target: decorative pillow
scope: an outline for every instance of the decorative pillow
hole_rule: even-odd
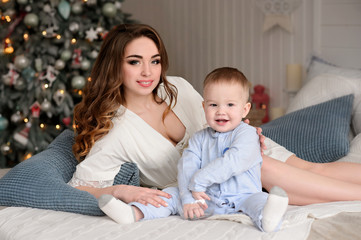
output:
[[[352,111],[352,128],[354,135],[361,133],[361,75],[359,79],[355,78],[350,78],[337,75],[323,74],[316,77],[307,83],[297,94],[291,102],[286,112],[289,113],[309,106],[323,102],[339,97],[350,94],[354,94],[354,99]]]
[[[349,150],[349,144],[348,135],[350,127],[351,113],[354,95],[347,95],[329,101],[312,106],[290,113],[261,126],[263,130],[263,134],[292,152],[301,158],[313,162],[331,162],[339,159],[347,154]]]
[[[361,70],[357,69],[345,68],[337,66],[336,65],[325,60],[317,56],[312,56],[307,72],[307,79],[308,81],[321,74],[327,73],[346,77],[351,78],[361,78]]]
[[[68,185],[67,183],[71,178],[76,168],[77,162],[72,152],[72,146],[74,137],[73,132],[69,130],[65,130],[43,151],[29,159],[19,164],[9,171],[4,177],[0,179],[0,205],[7,206],[16,206],[29,207],[62,211],[92,215],[105,215],[98,206],[97,199],[92,195],[87,192],[79,190]],[[115,179],[115,184],[139,185],[139,173],[135,164],[131,163],[122,164],[120,171]]]
[[[361,134],[359,134],[354,138],[353,138],[350,144],[350,150],[348,154],[344,157],[339,160],[339,161],[346,162],[352,162],[361,164],[361,157],[360,159],[361,153]]]

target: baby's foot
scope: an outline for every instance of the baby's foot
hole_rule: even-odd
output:
[[[129,205],[120,200],[119,200],[115,198],[111,195],[105,194],[106,195],[101,195],[99,199],[98,200],[98,204],[101,210],[108,216],[116,222],[120,224],[125,224],[134,223],[135,221],[135,214],[133,208]]]
[[[276,186],[271,189],[266,204],[263,210],[262,227],[265,232],[272,232],[276,230],[279,226],[283,218],[283,216],[287,209],[288,205],[288,197],[286,192],[281,188],[277,186]]]

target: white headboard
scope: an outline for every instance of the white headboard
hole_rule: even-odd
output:
[[[361,69],[361,0],[314,0],[314,53],[331,62],[343,67],[356,68]]]

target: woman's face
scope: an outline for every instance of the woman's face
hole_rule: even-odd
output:
[[[122,64],[123,83],[124,91],[126,96],[145,96],[151,94],[160,81],[161,71],[161,58],[157,47],[154,42],[150,39],[146,37],[140,37],[129,42],[125,49],[123,65]]]

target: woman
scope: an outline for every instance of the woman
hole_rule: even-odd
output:
[[[149,188],[122,185],[112,186],[114,178],[122,163],[129,161],[137,163],[139,169],[142,186],[162,188],[176,185],[176,165],[181,155],[182,150],[186,147],[189,136],[206,126],[202,105],[202,98],[184,79],[166,76],[168,61],[166,50],[162,41],[157,32],[147,25],[134,24],[132,25],[119,25],[110,31],[104,41],[92,71],[91,78],[84,91],[82,102],[75,107],[74,118],[76,126],[76,136],[73,152],[80,163],[69,184],[81,190],[87,191],[97,198],[103,194],[109,194],[128,203],[134,201],[155,206],[166,205],[162,197],[170,197],[167,193]],[[357,177],[361,171],[361,165],[348,163],[337,163],[319,164],[307,162],[266,138],[265,143],[268,148],[264,150],[262,170],[262,185],[268,190],[277,185],[285,189],[289,196],[291,204],[301,205],[331,201],[352,200],[361,200],[361,178]],[[261,143],[265,138],[261,136]]]

